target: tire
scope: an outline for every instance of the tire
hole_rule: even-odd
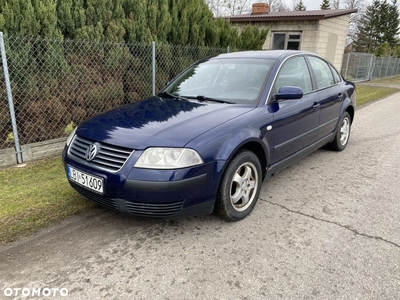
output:
[[[334,139],[331,143],[328,144],[329,148],[336,151],[341,151],[345,149],[348,143],[350,137],[351,127],[351,118],[348,112],[344,112],[344,113],[341,119]]]
[[[216,212],[219,216],[228,221],[237,221],[244,218],[250,214],[257,202],[260,193],[262,178],[261,164],[257,156],[252,151],[243,150],[236,154],[227,167],[224,173],[217,193],[216,208]]]

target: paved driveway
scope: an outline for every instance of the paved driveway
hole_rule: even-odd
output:
[[[68,298],[55,291],[56,297],[45,298],[78,299],[400,299],[400,93],[394,95],[358,110],[349,145],[345,152],[337,153],[322,149],[280,173],[263,184],[260,200],[250,217],[238,223],[225,223],[215,216],[201,217],[170,221],[139,219],[98,209],[70,219],[21,241],[0,246],[0,298],[11,299],[20,297],[5,297],[13,289],[24,288],[25,294],[35,289],[68,289]]]

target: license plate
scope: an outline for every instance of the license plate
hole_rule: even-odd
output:
[[[68,179],[84,187],[97,193],[104,194],[104,179],[102,178],[97,177],[78,170],[68,165],[67,164]]]

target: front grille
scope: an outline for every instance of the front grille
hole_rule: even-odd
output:
[[[133,202],[120,199],[115,199],[103,196],[92,192],[82,187],[71,182],[71,184],[79,193],[102,206],[108,209],[115,211],[120,211],[128,213],[132,215],[144,217],[157,218],[161,218],[170,217],[176,214],[181,211],[183,207],[184,201],[182,201],[166,204],[154,204]]]
[[[115,199],[105,197],[101,195],[92,192],[80,186],[73,183],[70,184],[76,189],[79,193],[93,201],[94,201],[104,207],[114,211],[118,211],[118,207]]]
[[[89,146],[95,142],[88,139],[83,138],[76,135],[69,149],[68,155],[72,158],[79,161],[83,161],[86,165],[99,169],[108,171],[115,172],[119,171],[133,151],[132,149],[120,147],[103,143],[96,143],[99,147],[98,153],[94,159],[89,162],[85,159],[85,154]]]
[[[138,203],[126,201],[125,204],[129,213],[133,215],[143,216],[150,217],[165,217],[172,216],[178,213],[183,207],[183,201],[167,204],[150,204]]]

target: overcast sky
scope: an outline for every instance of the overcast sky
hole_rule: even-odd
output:
[[[302,0],[307,10],[319,10],[322,2],[324,0]],[[252,3],[265,3],[268,1],[264,0],[246,0],[248,1],[243,1],[248,4],[247,5],[247,11],[243,12],[244,13],[250,13],[251,11],[251,7]],[[296,3],[301,0],[282,0],[290,10],[294,7],[294,2]],[[362,3],[364,9],[369,5],[371,4],[373,0],[351,0],[360,3]],[[208,3],[221,3],[227,0],[204,0]],[[345,6],[344,4],[349,0],[339,0],[340,6],[341,7]],[[400,10],[400,0],[397,0],[397,5]],[[387,0],[389,3],[394,0]],[[330,0],[331,4],[335,0]],[[229,0],[228,3],[230,2]]]
[[[307,10],[319,10],[322,2],[322,0],[303,0],[304,5],[306,6]],[[292,5],[292,0],[283,0],[290,8]],[[371,2],[372,4],[372,0],[364,0],[366,6],[368,6]],[[397,2],[397,4],[400,9],[400,1],[398,0]],[[391,1],[392,0],[388,0],[389,4]]]
[[[308,9],[306,10],[311,10],[322,9],[320,8],[321,6],[322,0],[303,0],[304,6]],[[289,4],[290,8],[292,5],[292,1],[290,0],[284,0],[285,2],[285,3]]]
[[[307,10],[319,10],[322,2],[322,0],[303,0],[304,5],[305,5]],[[290,7],[292,7],[292,0],[282,0]],[[366,3],[371,1],[369,0],[365,0]]]
[[[320,9],[320,6],[322,2],[322,0],[318,2],[319,1],[313,0],[303,0],[304,5],[306,6],[307,10],[315,10]],[[290,7],[292,2],[287,0],[285,1]]]

